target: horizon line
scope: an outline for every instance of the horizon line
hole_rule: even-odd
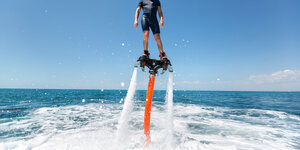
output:
[[[195,91],[212,92],[300,92],[300,91],[293,91],[289,90],[275,91],[269,90],[271,91],[265,90],[260,90],[262,91],[254,90],[209,90],[191,89],[175,89],[172,91]],[[107,88],[109,89],[101,88],[97,88],[99,89],[93,88],[61,88],[0,88],[0,90],[5,89],[9,89],[26,90],[129,90],[127,89],[113,89]],[[157,89],[153,91],[166,91],[163,89]],[[146,91],[146,89],[138,89],[136,90],[141,90]]]

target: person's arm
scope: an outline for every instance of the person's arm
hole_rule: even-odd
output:
[[[138,24],[138,20],[141,9],[141,7],[138,7],[136,10],[135,17],[134,26],[137,30]]]
[[[162,28],[164,26],[163,15],[162,11],[160,6],[157,7],[159,17],[160,19],[160,27]]]

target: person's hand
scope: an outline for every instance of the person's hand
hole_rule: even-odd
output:
[[[134,24],[134,26],[137,30],[138,25],[138,21],[135,21]]]
[[[163,20],[161,20],[160,23],[160,27],[163,28],[164,24]]]

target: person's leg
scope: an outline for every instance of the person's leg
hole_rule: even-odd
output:
[[[144,26],[143,29],[144,38],[143,40],[144,52],[142,56],[139,56],[141,57],[137,60],[140,61],[140,66],[144,72],[144,68],[146,64],[146,60],[150,58],[149,57],[150,54],[148,50],[148,46],[149,34],[149,30],[144,30],[144,27],[146,27],[144,23],[143,26]]]
[[[161,53],[165,52],[163,51],[163,47],[160,36],[160,33],[156,33],[155,35],[154,33],[154,37],[156,41],[158,48],[160,52]]]
[[[144,50],[148,50],[148,46],[149,34],[149,30],[145,30],[144,32],[143,30],[144,36],[143,42]]]

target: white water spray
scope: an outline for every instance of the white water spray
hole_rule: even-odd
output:
[[[172,149],[173,141],[173,72],[169,72],[168,86],[167,87],[166,97],[167,113],[167,122],[168,120],[167,127],[167,143],[168,149]]]
[[[120,119],[118,120],[117,133],[115,145],[117,145],[127,137],[125,136],[127,131],[129,115],[132,110],[132,107],[133,99],[136,89],[136,84],[137,72],[138,68],[136,66],[134,69],[127,94],[125,99],[124,102],[123,110],[122,110]]]

